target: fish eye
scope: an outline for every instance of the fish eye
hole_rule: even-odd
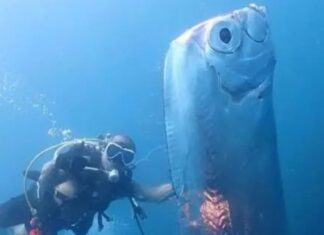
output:
[[[239,23],[235,20],[229,19],[223,21],[213,22],[210,28],[209,35],[209,39],[208,43],[211,49],[218,52],[227,54],[232,53],[233,53],[237,50],[241,43],[242,37],[242,30]]]
[[[227,44],[231,41],[232,36],[230,30],[228,28],[224,28],[220,30],[219,36],[222,41]]]
[[[269,28],[267,22],[265,13],[260,10],[257,8],[251,8],[250,6],[250,10],[246,12],[246,18],[244,23],[244,27],[245,31],[250,38],[255,41],[260,43],[265,41],[268,34]]]

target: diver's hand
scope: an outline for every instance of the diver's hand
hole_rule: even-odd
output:
[[[175,192],[171,183],[166,183],[159,186],[152,187],[148,187],[143,185],[137,184],[139,183],[134,182],[134,194],[136,199],[142,201],[153,202],[160,203],[158,202],[163,202],[169,199],[174,196],[175,196]]]
[[[65,157],[60,158],[62,157],[57,158],[56,163],[56,167],[57,165],[58,169],[61,169],[67,172],[76,173],[80,172],[83,168],[87,165],[88,161],[86,157],[78,155],[73,156]]]
[[[75,172],[77,173],[81,171],[88,163],[87,157],[85,156],[75,156],[70,163],[69,168],[71,172]]]
[[[163,201],[164,201],[171,198],[171,197],[175,196],[175,192],[172,184],[171,183],[167,183],[165,184],[160,186],[157,190],[157,194],[161,195],[160,196],[160,200]]]
[[[58,151],[58,152],[54,160],[55,162],[55,166],[56,168],[61,169],[68,172],[78,171],[84,168],[87,163],[87,159],[84,155],[85,145],[84,141],[74,143],[72,146],[69,147],[67,151],[62,151],[64,150]]]

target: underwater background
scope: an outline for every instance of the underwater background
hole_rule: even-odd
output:
[[[165,146],[162,91],[163,63],[169,43],[188,28],[215,15],[222,14],[247,5],[251,1],[243,0],[101,0],[94,1],[67,0],[0,0],[0,167],[0,202],[23,192],[23,180],[22,173],[31,159],[44,148],[69,138],[94,137],[101,133],[116,132],[128,133],[137,142],[139,163],[135,173],[135,179],[148,184],[156,184],[170,180]],[[267,7],[277,56],[277,63],[274,86],[274,101],[277,124],[279,151],[289,226],[292,235],[324,235],[323,215],[324,209],[324,94],[324,77],[323,73],[324,59],[324,21],[323,17],[324,2],[320,0],[301,1],[285,0],[254,1]],[[143,204],[149,217],[143,224],[146,234],[164,235],[173,233],[176,223],[175,200],[162,204]],[[115,220],[106,226],[104,234],[139,234],[132,218],[130,204],[126,200],[114,203],[108,212]],[[96,234],[97,228],[95,223],[92,234]]]

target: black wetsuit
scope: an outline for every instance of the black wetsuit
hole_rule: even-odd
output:
[[[98,194],[100,196],[96,198],[91,197],[90,193],[86,193],[76,199],[66,203],[61,207],[57,207],[57,206],[50,208],[49,216],[43,222],[43,226],[42,228],[43,234],[54,235],[61,230],[72,230],[77,235],[86,235],[92,226],[94,217],[98,213],[100,219],[100,214],[104,212],[112,201],[121,198],[128,197],[132,194],[128,189],[132,188],[130,179],[125,177],[119,183],[112,185],[107,184],[105,185],[99,185],[101,189]],[[32,219],[32,215],[26,201],[24,193],[1,204],[0,205],[0,228],[6,228],[24,223],[28,232],[30,228],[30,220]],[[32,201],[33,206],[37,208],[40,205],[37,205],[36,192],[36,187],[32,187],[29,191],[29,197]],[[78,220],[74,223],[70,223],[72,217],[78,216]]]
[[[25,224],[27,228],[29,227],[29,223],[32,217],[31,213],[30,211],[24,194],[12,198],[5,202],[0,205],[0,226],[1,228],[5,228],[21,224]],[[34,185],[28,192],[29,195],[32,200],[34,205],[35,205],[35,196],[36,188]]]
[[[54,192],[53,188],[49,191],[43,192],[42,197],[39,201],[36,197],[36,187],[32,187],[29,191],[30,198],[34,207],[37,209],[42,222],[42,234],[47,235],[55,235],[58,231],[67,229],[71,230],[77,235],[86,235],[91,227],[96,213],[100,215],[106,210],[111,202],[117,199],[133,196],[133,184],[131,171],[127,170],[120,172],[120,180],[116,183],[112,183],[107,180],[107,176],[102,173],[94,173],[80,170],[86,166],[100,168],[101,164],[100,160],[101,154],[99,150],[92,147],[77,146],[66,153],[62,154],[54,163],[58,169],[62,169],[66,172],[72,173],[77,179],[82,188],[81,192],[77,198],[66,202],[62,206],[58,207],[54,201],[52,196]],[[27,230],[30,229],[29,223],[32,217],[24,195],[17,196],[0,205],[0,227],[5,228],[20,224],[25,224]],[[40,181],[40,183],[48,183],[45,181]],[[41,174],[47,175],[47,172]]]

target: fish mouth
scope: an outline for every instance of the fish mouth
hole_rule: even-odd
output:
[[[220,89],[231,98],[233,102],[238,103],[242,102],[245,99],[249,97],[258,100],[262,100],[266,91],[271,87],[272,81],[271,83],[272,72],[275,65],[275,60],[271,60],[252,77],[243,76],[238,74],[234,74],[230,78],[223,75],[214,67],[212,67],[213,72],[215,77],[218,81]]]

